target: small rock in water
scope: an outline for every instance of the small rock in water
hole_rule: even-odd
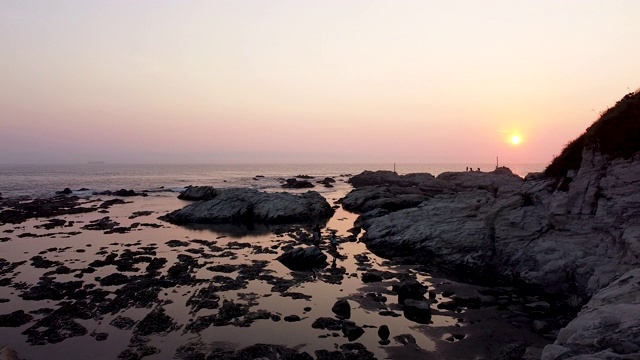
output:
[[[289,322],[296,322],[301,320],[301,318],[297,315],[289,315],[284,317],[284,321]]]
[[[358,326],[354,323],[350,321],[347,321],[343,323],[342,327],[342,331],[345,337],[347,337],[349,341],[353,341],[357,339],[362,336],[365,332],[363,328]]]
[[[350,305],[348,301],[344,299],[340,299],[333,305],[332,310],[337,316],[347,319],[349,319],[351,314],[351,309]]]
[[[378,335],[383,342],[385,341],[388,342],[388,339],[390,335],[390,331],[388,326],[386,325],[382,325],[378,330]]]

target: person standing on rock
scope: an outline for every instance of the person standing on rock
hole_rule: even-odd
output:
[[[319,244],[321,239],[321,230],[319,224],[316,224],[314,228],[313,229],[313,234],[314,242],[317,244]]]

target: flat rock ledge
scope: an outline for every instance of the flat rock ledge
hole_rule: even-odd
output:
[[[197,201],[182,208],[169,213],[159,219],[178,224],[196,223],[205,224],[220,224],[237,223],[252,224],[256,223],[273,224],[288,224],[326,220],[333,215],[334,210],[323,196],[313,190],[302,194],[293,194],[284,192],[268,193],[252,189],[231,188],[212,191],[197,191],[208,195],[216,194],[212,199]]]

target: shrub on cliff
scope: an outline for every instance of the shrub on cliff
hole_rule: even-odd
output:
[[[555,158],[544,171],[545,175],[557,177],[566,176],[568,170],[578,170],[582,159],[582,152],[584,148],[596,150],[603,154],[608,155],[611,159],[620,158],[628,159],[640,150],[640,89],[625,96],[612,107],[603,113],[599,119],[595,122],[579,137],[567,144],[560,155]]]

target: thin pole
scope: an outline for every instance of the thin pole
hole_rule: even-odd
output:
[[[500,167],[499,166],[498,161],[498,156],[496,156],[496,168]]]
[[[396,166],[395,162],[393,163],[394,173],[396,172]]]

